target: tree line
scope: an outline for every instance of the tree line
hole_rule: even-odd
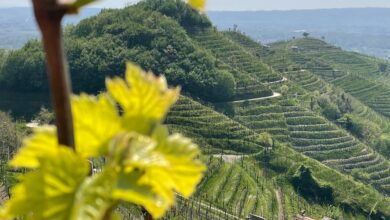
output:
[[[184,90],[198,97],[211,101],[226,101],[232,97],[236,84],[233,75],[227,71],[217,69],[217,59],[207,51],[199,46],[189,38],[184,27],[195,27],[206,28],[212,25],[210,21],[202,14],[186,6],[184,2],[173,0],[162,1],[154,0],[146,0],[136,5],[121,9],[115,9],[103,10],[99,15],[82,21],[77,26],[67,26],[64,31],[65,37],[65,48],[68,57],[74,93],[78,93],[82,91],[96,93],[100,92],[104,87],[104,79],[108,76],[117,76],[124,72],[125,66],[125,61],[130,60],[157,74],[164,74],[171,85],[182,85]],[[41,42],[37,40],[31,40],[20,49],[5,52],[0,50],[0,85],[3,89],[26,92],[44,92],[48,90],[44,56]]]

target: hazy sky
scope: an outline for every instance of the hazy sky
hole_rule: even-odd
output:
[[[359,7],[390,7],[390,0],[208,0],[208,10],[278,10],[301,9],[326,8],[336,8]],[[128,3],[133,3],[138,1],[136,0],[100,0],[101,2],[94,7],[121,7]],[[28,6],[30,1],[31,0],[0,0],[0,7],[5,7]]]

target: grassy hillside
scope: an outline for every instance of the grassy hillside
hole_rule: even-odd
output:
[[[311,217],[320,219],[326,216],[336,219],[390,219],[390,166],[383,151],[376,152],[378,144],[375,140],[381,136],[386,147],[386,135],[390,138],[388,118],[384,113],[387,106],[372,104],[371,91],[359,84],[368,82],[373,91],[386,92],[386,80],[379,81],[369,74],[349,73],[353,70],[372,71],[378,60],[356,54],[349,55],[345,60],[364,59],[364,65],[349,67],[353,62],[339,62],[327,54],[336,51],[341,58],[344,52],[315,39],[301,39],[290,42],[279,42],[271,47],[263,46],[236,32],[218,33],[204,15],[198,13],[181,1],[171,0],[146,0],[134,6],[116,10],[104,10],[98,15],[65,30],[66,44],[75,91],[100,92],[106,76],[120,75],[123,71],[124,61],[129,59],[158,74],[165,74],[170,84],[183,86],[183,94],[177,104],[171,109],[165,122],[172,132],[180,132],[193,139],[201,147],[208,170],[195,195],[189,200],[184,200],[178,194],[179,204],[167,214],[166,219],[243,219],[252,213],[269,219],[291,219],[303,210]],[[0,85],[10,90],[45,91],[46,87],[43,52],[39,41],[30,41],[21,49],[0,54]],[[382,73],[372,72],[386,79],[387,69]],[[123,207],[124,212],[133,213],[133,208]],[[384,94],[376,103],[386,102]],[[352,81],[343,83],[343,79]],[[350,77],[360,75],[355,79]]]
[[[219,153],[223,152],[229,154],[257,153],[263,149],[259,135],[255,132],[235,121],[230,119],[224,115],[218,113],[209,108],[189,99],[191,98],[182,97],[176,105],[170,111],[166,120],[166,124],[174,131],[180,132],[189,135],[203,145],[208,154]]]
[[[328,64],[317,54],[311,54],[307,55],[305,51],[307,50],[311,53],[320,53],[317,51],[335,50],[339,50],[321,41],[309,38],[288,42],[279,42],[274,44],[269,48],[259,45],[248,37],[237,32],[225,32],[224,34],[236,42],[241,44],[254,55],[276,69],[283,72],[285,76],[306,90],[306,106],[312,110],[322,111],[318,107],[311,105],[324,98],[333,105],[338,106],[341,116],[347,113],[364,120],[367,125],[372,122],[381,129],[382,137],[376,137],[381,146],[374,146],[386,156],[390,152],[386,146],[383,146],[383,139],[388,137],[389,122],[388,118],[381,113],[380,106],[384,106],[387,104],[374,104],[378,99],[377,94],[384,90],[383,86],[373,83],[372,80],[385,81],[380,78],[385,78],[386,73],[379,74],[374,73],[366,77],[355,74],[349,76],[345,74],[340,70],[335,68]],[[372,68],[376,65],[377,67],[384,62],[376,59],[354,53],[351,54],[372,63],[371,64]],[[303,49],[304,47],[294,45],[302,45],[296,42],[307,41],[310,49]],[[313,49],[313,41],[319,44],[317,49]],[[378,143],[371,143],[374,141],[369,139],[370,145],[378,145]],[[387,99],[386,94],[382,98]],[[362,90],[358,89],[360,85]],[[343,53],[349,54],[348,51]]]
[[[344,216],[348,218],[354,214],[357,219],[364,219],[364,213],[370,209],[372,201],[383,201],[378,203],[380,212],[387,213],[388,198],[383,197],[373,189],[355,181],[351,178],[337,172],[316,161],[291,150],[282,144],[276,144],[275,148],[270,151],[264,151],[259,141],[257,151],[249,152],[239,151],[233,140],[242,138],[242,146],[251,148],[251,144],[246,143],[247,135],[234,135],[249,129],[223,115],[188,98],[182,97],[178,104],[174,107],[167,118],[167,122],[173,131],[183,132],[197,141],[205,154],[210,155],[205,159],[209,169],[196,194],[192,200],[196,202],[193,212],[186,210],[187,216],[191,213],[196,220],[197,210],[201,208],[200,215],[204,217],[207,207],[200,204],[207,204],[222,211],[221,216],[225,212],[237,217],[244,217],[251,213],[267,217],[267,219],[277,219],[279,206],[275,191],[282,193],[284,202],[283,207],[285,214],[290,219],[302,209],[306,210],[310,216],[318,218],[326,216],[337,217]],[[334,189],[332,202],[313,199],[314,195],[306,195],[297,192],[292,182],[293,176],[301,165],[309,167],[318,184],[322,186],[329,185]],[[271,103],[257,103],[252,105],[263,106],[257,109],[251,108],[246,112],[265,112],[269,111],[275,107],[268,105]],[[207,137],[206,133],[213,134],[212,142],[207,138],[199,138],[200,133]],[[273,106],[278,106],[283,116],[282,105],[278,105],[276,101]],[[217,139],[215,134],[220,132],[224,135]],[[241,128],[232,129],[232,124]],[[363,193],[368,196],[363,197],[358,193]],[[282,118],[276,114],[274,118]],[[284,121],[285,128],[287,132],[287,125]],[[208,120],[212,123],[202,123]],[[263,131],[254,129],[259,133]],[[268,117],[273,117],[271,112]],[[252,133],[255,137],[257,133]]]
[[[300,39],[278,44],[274,47],[278,50],[284,50],[284,55],[294,63],[302,68],[307,69],[316,74],[325,80],[341,88],[384,116],[389,118],[388,107],[390,103],[388,96],[390,92],[388,85],[389,80],[388,77],[387,63],[367,56],[355,53],[342,51],[341,49],[331,46],[322,41],[315,39],[310,38],[306,39]],[[298,52],[291,51],[291,47],[298,47]],[[380,65],[384,65],[381,72]]]

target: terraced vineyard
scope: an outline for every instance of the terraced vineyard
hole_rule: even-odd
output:
[[[289,79],[293,80],[293,81],[298,83],[305,89],[309,91],[318,91],[322,93],[326,92],[326,84],[323,80],[306,70],[302,69],[302,70],[293,71],[289,71],[288,73]]]
[[[241,105],[237,105],[235,110],[235,114],[234,119],[240,122],[258,133],[268,132],[277,140],[281,142],[290,142],[289,134],[286,121],[284,116],[282,107],[276,104],[272,104],[272,102],[263,101],[261,102],[254,102],[247,104]]]
[[[242,153],[256,153],[262,150],[262,147],[257,133],[223,115],[216,112],[211,109],[200,104],[185,97],[181,97],[178,103],[170,111],[166,120],[166,123],[172,131],[177,131],[183,133],[196,140],[199,145],[204,147],[208,153],[220,153],[222,149],[226,153],[231,153],[235,154]]]
[[[387,76],[379,73],[378,68],[378,61],[372,58],[367,57],[363,55],[341,51],[340,49],[327,45],[323,42],[318,40],[317,39],[302,39],[283,44],[277,44],[276,49],[285,51],[284,54],[293,62],[301,68],[304,68],[319,76],[325,80],[341,88],[345,91],[358,99],[374,110],[386,117],[390,117],[390,99],[388,98],[390,94],[389,84],[389,80]],[[301,52],[296,52],[288,51],[292,44],[302,49]]]
[[[334,81],[334,84],[343,88],[349,93],[361,100],[373,109],[379,113],[389,118],[390,116],[390,89],[384,85],[382,85],[366,79],[358,75],[354,75],[350,74],[350,75]]]
[[[387,119],[373,111],[374,108],[379,112],[386,114],[386,104],[388,101],[386,91],[382,94],[377,84],[371,83],[366,79],[356,74],[352,75],[334,69],[316,56],[317,60],[305,57],[304,54],[290,51],[291,46],[296,44],[293,42],[287,43],[285,42],[277,43],[271,48],[265,47],[256,43],[250,38],[238,32],[229,31],[223,33],[230,38],[240,44],[255,55],[262,52],[259,58],[271,66],[283,70],[288,78],[301,86],[309,92],[319,91],[321,95],[326,92],[326,88],[331,89],[331,84],[327,82],[333,83],[361,100],[367,100],[368,106],[355,99],[351,98],[355,116],[367,118],[379,125],[386,132],[389,128],[389,124]],[[320,50],[335,49],[322,43],[314,50],[317,51],[319,46],[324,47]],[[312,41],[308,38],[308,42],[312,42],[305,50],[312,48],[316,48],[313,44],[313,42],[317,43],[322,41]],[[364,91],[358,90],[351,84],[359,84]],[[368,84],[373,86],[366,86]],[[366,90],[372,90],[369,92]]]
[[[280,53],[275,53],[275,50],[269,46],[264,46],[254,41],[249,37],[241,33],[234,31],[224,31],[223,34],[231,40],[238,44],[242,46],[249,52],[258,59],[262,60],[265,63],[269,65],[274,69],[280,72],[286,72],[290,68],[294,68],[294,63],[289,61],[284,54]]]
[[[272,95],[272,91],[268,90],[266,85],[267,83],[282,80],[282,77],[272,69],[249,54],[244,48],[225,37],[224,35],[211,29],[204,30],[194,30],[191,35],[199,45],[211,51],[217,59],[231,66],[230,69],[234,69],[237,85],[237,90],[236,99],[241,99],[259,97]]]
[[[310,61],[299,56],[294,56],[295,60],[294,59],[290,60],[286,58],[289,56],[282,53],[275,53],[275,51],[269,47],[262,46],[262,45],[257,43],[247,36],[237,32],[232,31],[224,32],[224,34],[232,40],[241,45],[259,59],[263,61],[274,68],[285,73],[288,78],[300,84],[305,89],[312,91],[316,90],[322,92],[325,90],[326,83],[318,77],[310,73],[308,69],[300,66],[299,64],[304,64],[301,66],[306,66]],[[298,64],[294,63],[297,62]]]
[[[236,122],[186,97],[181,97],[180,101],[173,108],[166,121],[173,132],[178,130],[195,139],[206,154],[213,155],[207,159],[208,171],[200,185],[196,195],[183,206],[182,202],[177,208],[182,211],[174,210],[169,215],[174,216],[191,216],[195,219],[202,219],[206,216],[216,219],[242,219],[250,214],[265,216],[269,219],[277,219],[279,205],[276,200],[275,190],[283,186],[283,194],[285,214],[291,218],[303,208],[312,216],[322,217],[331,215],[333,211],[326,208],[322,205],[318,205],[308,202],[293,190],[291,184],[277,184],[270,176],[285,176],[268,169],[269,165],[255,159],[262,151],[262,146],[258,143],[256,138],[259,133],[266,132],[273,134],[275,139],[287,142],[290,135],[294,138],[298,138],[288,120],[296,113],[285,110],[293,107],[279,104],[285,101],[269,100],[250,102],[248,106],[242,103],[237,105],[235,119],[246,126]],[[289,159],[285,156],[294,157],[298,155],[287,153],[284,147],[279,147],[272,153],[276,164],[282,164],[291,168],[291,162],[298,168],[303,160]],[[347,169],[349,163],[339,162],[325,161],[333,166],[342,169]],[[235,154],[237,158],[226,163],[220,155],[230,155]],[[374,169],[375,163],[368,165],[367,169]],[[334,135],[342,132],[331,132],[324,133]],[[301,108],[295,111],[304,112]],[[329,125],[330,129],[337,129]],[[298,144],[293,147],[299,149]],[[344,158],[337,157],[338,161]],[[318,178],[329,178],[318,176]],[[313,161],[309,162],[317,164]]]
[[[332,46],[328,44],[323,41],[313,38],[308,38],[304,39],[298,39],[289,43],[301,48],[304,55],[313,55],[313,59],[320,59],[324,61],[335,69],[340,70],[344,72],[349,72],[361,75],[371,76],[379,73],[378,64],[380,61],[374,58],[361,54],[352,52],[348,52],[344,51],[339,48]]]
[[[390,165],[388,161],[381,156],[372,151],[369,147],[357,140],[352,136],[338,127],[330,123],[325,119],[297,106],[284,105],[284,113],[288,127],[290,132],[291,142],[295,150],[323,162],[323,163],[339,169],[348,173],[355,172],[362,172],[362,175],[366,174],[366,181],[388,194],[390,193],[388,186],[390,182]]]
[[[272,189],[269,189],[264,182],[259,182],[260,176],[256,173],[251,173],[254,175],[258,175],[257,180],[252,178],[252,176],[241,167],[239,163],[233,164],[227,163],[223,163],[217,158],[210,160],[209,166],[209,170],[205,178],[199,187],[198,196],[213,204],[217,204],[218,207],[236,215],[244,218],[250,214],[254,214],[263,216],[271,210],[277,210],[277,206]],[[267,216],[267,219],[272,219],[278,217],[276,212],[271,216]]]

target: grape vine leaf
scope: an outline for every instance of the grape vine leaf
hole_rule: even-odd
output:
[[[206,0],[189,0],[189,5],[190,5],[194,8],[201,11],[204,10],[205,6]]]
[[[6,204],[2,212],[10,219],[18,217],[23,217],[28,220],[50,220],[48,219],[65,220],[71,219],[70,215],[73,208],[76,194],[79,187],[83,182],[89,173],[89,163],[85,160],[76,154],[69,148],[62,146],[56,146],[50,154],[39,155],[36,157],[39,164],[38,169],[23,176],[20,183],[15,186],[12,190],[12,197]]]
[[[189,139],[177,134],[170,135],[167,128],[161,124],[169,109],[178,98],[180,88],[169,89],[164,76],[156,77],[150,73],[146,73],[137,66],[128,63],[125,81],[118,78],[107,80],[108,92],[95,97],[83,94],[72,98],[76,143],[76,152],[58,144],[56,138],[56,131],[54,127],[45,127],[37,129],[31,137],[25,140],[22,148],[10,163],[14,168],[27,168],[28,172],[14,188],[12,196],[0,213],[6,219],[21,217],[28,219],[46,219],[97,220],[109,215],[112,207],[119,201],[126,201],[144,206],[156,218],[161,217],[175,201],[175,192],[187,197],[193,193],[203,174],[205,168],[198,158],[200,152],[197,146]],[[86,159],[104,156],[107,160],[102,172],[91,177],[87,175],[91,169]]]
[[[74,96],[72,99],[72,111],[74,119],[75,140],[76,144],[76,151],[84,157],[86,158],[106,155],[108,142],[122,129],[121,122],[118,111],[113,102],[106,94],[102,94],[96,97],[83,94],[80,96]]]
[[[118,78],[110,79],[106,80],[106,85],[109,93],[119,104],[123,110],[123,126],[128,130],[135,131],[144,134],[150,133],[156,123],[160,123],[167,113],[170,107],[177,101],[180,92],[180,88],[168,89],[165,77],[156,77],[152,72],[146,73],[137,66],[131,63],[128,63],[126,73],[125,80]]]

